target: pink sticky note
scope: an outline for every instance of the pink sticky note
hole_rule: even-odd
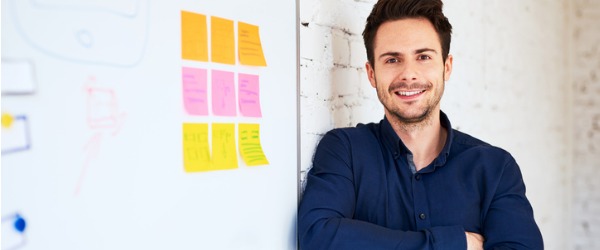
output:
[[[204,116],[208,115],[207,88],[207,71],[204,69],[193,68],[183,67],[182,70],[183,94],[184,106],[188,114],[193,115],[200,115]]]
[[[212,73],[212,109],[214,114],[220,116],[236,116],[235,96],[234,73],[225,71],[213,70]]]
[[[239,84],[238,88],[239,92],[238,97],[240,112],[242,116],[251,117],[262,117],[260,105],[259,90],[259,79],[258,75],[240,74],[238,76],[239,80]]]

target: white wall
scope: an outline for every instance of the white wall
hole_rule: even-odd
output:
[[[454,72],[447,85],[441,108],[449,115],[454,127],[507,150],[512,153],[521,167],[527,187],[527,194],[534,208],[536,220],[541,228],[547,249],[566,249],[570,246],[571,230],[570,226],[571,176],[573,150],[570,146],[571,89],[568,83],[568,40],[565,35],[569,31],[565,9],[568,1],[534,0],[454,0],[446,1],[445,11],[454,27],[453,40],[450,53],[454,55]],[[324,133],[333,127],[352,126],[360,122],[379,121],[383,116],[383,109],[367,80],[364,69],[366,57],[361,34],[367,17],[375,0],[300,0],[301,112],[301,163],[303,174],[309,169],[315,145]],[[598,55],[600,48],[596,39],[595,50]],[[592,127],[598,130],[600,121],[596,121]],[[597,94],[593,94],[589,99],[595,99],[598,107]],[[597,215],[600,202],[596,202],[595,209]],[[600,130],[596,132],[596,138],[600,138]],[[594,216],[592,210],[586,216]],[[596,142],[597,153],[600,147]]]
[[[573,190],[572,201],[573,207],[572,211],[573,221],[573,249],[600,249],[600,100],[600,0],[576,0],[570,2],[571,6],[569,14],[571,26],[567,37],[570,39],[569,60],[571,67],[571,75],[567,83],[572,84],[573,102],[574,103],[572,124],[573,128],[573,149],[574,163],[572,167],[573,171]]]

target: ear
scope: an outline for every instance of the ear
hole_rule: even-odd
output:
[[[449,54],[444,64],[444,79],[445,81],[449,80],[450,77],[452,72],[453,56],[450,54]]]
[[[372,87],[375,88],[376,88],[376,81],[375,77],[374,68],[368,60],[365,64],[365,66],[368,78],[370,82]]]

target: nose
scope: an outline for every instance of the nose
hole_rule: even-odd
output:
[[[418,71],[415,62],[407,61],[405,61],[402,66],[399,73],[398,77],[403,81],[408,81],[406,82],[415,81],[418,79]]]

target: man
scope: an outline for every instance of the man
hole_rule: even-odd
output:
[[[443,13],[441,0],[379,0],[372,10],[363,33],[368,59],[366,66],[368,77],[385,109],[385,117],[381,122],[330,131],[321,140],[315,154],[312,169],[308,172],[306,189],[299,207],[298,235],[301,249],[543,249],[542,237],[534,218],[531,206],[525,195],[525,187],[518,165],[509,153],[451,128],[448,118],[439,108],[445,85],[452,71],[453,57],[449,55],[451,26]]]

